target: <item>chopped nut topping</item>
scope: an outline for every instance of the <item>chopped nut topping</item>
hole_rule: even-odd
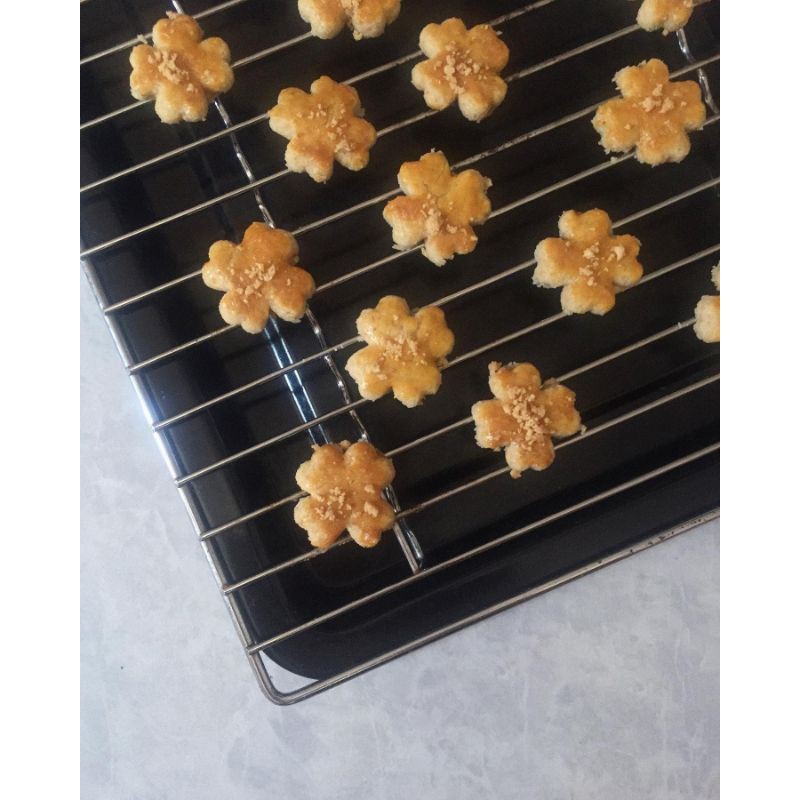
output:
[[[363,508],[366,513],[373,517],[377,517],[379,514],[379,508],[373,503],[369,501],[365,501]]]

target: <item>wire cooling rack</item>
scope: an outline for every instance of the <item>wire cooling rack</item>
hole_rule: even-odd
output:
[[[701,1],[686,31],[667,37],[644,33],[633,21],[636,5],[618,0],[576,1],[441,2],[433,19],[423,0],[405,0],[401,16],[380,40],[319,42],[303,29],[293,2],[172,3],[201,21],[207,35],[223,35],[235,54],[236,84],[201,125],[161,126],[147,103],[129,101],[127,52],[166,10],[157,3],[89,0],[82,2],[82,260],[96,295],[197,532],[263,691],[278,704],[296,702],[442,635],[681,532],[717,514],[719,350],[697,341],[691,329],[694,304],[710,287],[710,267],[718,261],[718,7]],[[294,469],[309,456],[309,444],[367,437],[394,459],[398,475],[390,493],[398,523],[375,551],[360,551],[346,535],[327,551],[313,550],[291,520]],[[356,313],[389,292],[445,308],[457,342],[439,393],[411,413],[387,398],[373,404],[358,398],[340,364],[360,341],[353,335]],[[211,241],[237,238],[254,218],[292,231],[319,286],[304,321],[297,327],[273,320],[260,338],[220,322],[216,295],[202,285],[199,266]],[[557,461],[548,471],[510,482],[502,455],[478,450],[472,440],[470,404],[487,396],[486,366],[489,360],[529,360],[576,391],[586,431],[558,443]],[[457,170],[472,165],[493,179],[493,211],[474,253],[435,269],[415,250],[396,252],[380,211],[396,194],[396,168],[433,147],[443,149]],[[610,80],[617,68],[658,56],[670,66],[672,76],[699,79],[709,115],[685,162],[652,170],[626,156],[608,158],[589,122],[598,104],[615,94]],[[559,311],[558,294],[531,286],[534,244],[554,232],[562,209],[609,209],[615,226],[640,237],[646,274],[604,319],[570,317]],[[319,187],[281,167],[284,142],[267,130],[265,112],[284,85],[306,86],[322,73],[357,87],[379,137],[369,168],[355,175],[339,169],[328,186]],[[408,80],[420,28],[453,14],[500,28],[511,50],[508,100],[481,126],[466,123],[456,111],[428,111]],[[310,679],[285,691],[275,686],[272,663]]]

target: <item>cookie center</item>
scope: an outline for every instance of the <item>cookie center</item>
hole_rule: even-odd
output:
[[[473,59],[468,51],[451,42],[447,46],[443,61],[442,70],[444,76],[452,90],[458,94],[464,91],[464,80],[470,76],[477,76],[479,80],[484,79],[483,70],[483,65]]]
[[[664,93],[665,84],[659,83],[654,86],[650,94],[636,104],[648,114],[666,114],[672,111],[676,108],[676,104],[672,98]],[[684,108],[687,104],[683,100],[680,105]]]
[[[321,518],[330,521],[346,518],[352,513],[352,506],[349,500],[348,493],[344,491],[341,487],[336,487],[322,497],[323,505],[320,511]]]
[[[386,335],[381,337],[380,345],[383,351],[378,362],[379,369],[383,369],[388,363],[403,364],[426,364],[429,360],[426,353],[421,346],[415,334],[400,327]],[[395,322],[400,322],[398,318]]]
[[[612,245],[604,258],[599,240],[583,250],[582,255],[584,262],[579,269],[579,275],[585,279],[588,286],[595,286],[602,278],[609,278],[610,267],[622,260],[625,254],[625,248],[621,245]]]
[[[452,224],[450,220],[450,215],[453,211],[451,203],[446,201],[445,205],[451,207],[443,209],[441,199],[432,193],[427,193],[424,198],[421,210],[424,218],[425,237],[431,237],[443,233],[453,235],[459,232],[459,226]]]
[[[531,447],[539,442],[550,433],[550,423],[545,407],[537,401],[537,395],[532,390],[521,387],[512,387],[507,393],[507,398],[503,405],[505,411],[515,420],[520,435],[525,445]]]
[[[233,291],[246,303],[255,297],[264,297],[267,288],[276,276],[278,269],[274,263],[266,263],[259,261],[249,260],[244,267],[236,273],[237,284]]]
[[[345,109],[337,104],[326,105],[319,101],[316,106],[305,112],[304,118],[316,124],[317,129],[321,135],[325,137],[334,145],[340,144],[345,145],[347,132],[345,123],[346,113]]]

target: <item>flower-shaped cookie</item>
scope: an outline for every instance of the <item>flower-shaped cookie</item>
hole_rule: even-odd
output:
[[[209,250],[209,261],[202,266],[202,279],[208,287],[225,292],[219,304],[220,315],[228,324],[241,326],[246,332],[255,334],[263,331],[271,310],[286,321],[298,322],[305,312],[307,300],[313,293],[315,287],[311,274],[297,266],[298,250],[296,239],[286,231],[271,228],[263,223],[255,222],[247,228],[240,246],[225,240],[216,241]]]
[[[704,295],[698,303],[695,309],[695,319],[694,330],[698,338],[707,343],[720,342],[720,295]],[[718,291],[720,291],[720,266],[718,265],[712,269],[712,280]]]
[[[582,213],[571,210],[563,212],[559,220],[559,238],[546,238],[538,244],[535,253],[537,264],[533,274],[533,281],[536,285],[551,288],[564,287],[561,294],[562,309],[568,314],[589,312],[600,315],[607,313],[615,304],[615,292],[638,283],[644,271],[637,259],[641,243],[631,235],[612,236],[612,223],[607,213],[599,208]]]
[[[230,89],[234,81],[233,72],[229,64],[230,54],[227,44],[220,38],[214,37],[203,40],[201,28],[193,18],[187,15],[167,12],[167,18],[159,20],[153,28],[153,46],[141,44],[133,48],[130,57],[132,69],[130,84],[132,95],[139,100],[155,99],[155,110],[162,122],[172,124],[181,120],[193,122],[206,119],[209,104],[217,95]]]
[[[652,59],[637,66],[625,68],[616,73],[614,80],[623,96],[604,103],[599,107],[592,121],[593,126],[601,136],[601,145],[608,151],[627,152],[636,147],[636,160],[655,166],[667,162],[678,162],[684,159],[691,149],[687,131],[697,130],[705,123],[706,113],[699,86],[695,81],[670,82],[667,65],[657,59]]]
[[[294,521],[307,531],[310,543],[315,547],[328,548],[346,529],[357,544],[363,547],[373,547],[379,542],[381,533],[391,528],[396,520],[393,509],[380,493],[394,480],[395,472],[392,462],[369,443],[362,441],[352,444],[346,441],[339,444],[328,444],[315,448],[311,459],[303,463],[296,472],[296,480],[299,487],[310,495],[298,502],[294,510]]]
[[[401,0],[299,0],[298,7],[302,19],[310,24],[313,35],[322,39],[335,38],[347,24],[351,28],[355,39],[378,37],[383,33],[387,25],[393,22],[400,13]]]
[[[424,155],[419,161],[403,163],[397,176],[400,187],[406,196],[393,199],[385,207],[383,216],[392,228],[394,242],[401,249],[409,249],[424,240],[423,255],[439,267],[456,254],[471,253],[475,248],[478,239],[471,225],[484,223],[491,211],[491,205],[486,193],[492,182],[473,169],[454,175],[445,156],[441,152],[435,151]]]
[[[562,385],[549,381],[542,385],[539,371],[529,363],[502,365],[494,361],[489,366],[489,386],[496,399],[477,402],[471,407],[476,429],[476,442],[480,447],[495,450],[505,448],[506,461],[511,469],[511,478],[518,478],[525,469],[543,470],[550,466],[556,456],[551,436],[568,436],[577,432],[581,425],[580,416],[574,406],[575,394]]]
[[[352,355],[345,368],[357,383],[361,395],[370,400],[376,400],[392,390],[396,399],[409,408],[419,405],[425,396],[437,393],[441,382],[441,370],[445,364],[445,357],[453,350],[454,338],[452,331],[447,327],[443,311],[436,307],[424,307],[412,315],[405,299],[395,296],[386,296],[380,300],[375,308],[362,311],[357,320],[358,333],[368,345]]]
[[[457,99],[462,114],[469,120],[480,121],[490,114],[506,97],[507,85],[499,75],[509,61],[509,50],[489,25],[481,24],[467,30],[461,18],[450,18],[440,25],[431,23],[422,30],[419,41],[421,50],[429,59],[416,65],[412,72],[412,84],[423,93],[425,101],[431,109],[440,110],[448,107]]]
[[[285,156],[287,167],[294,172],[307,172],[316,182],[325,182],[330,178],[335,160],[350,170],[359,171],[369,162],[369,151],[376,141],[375,127],[362,118],[363,112],[358,94],[355,89],[324,76],[312,83],[310,95],[298,88],[288,88],[281,91],[277,104],[268,113],[270,128],[289,140]]]
[[[662,29],[664,36],[685,26],[692,14],[693,8],[693,0],[643,0],[637,15],[637,22],[644,30],[651,31]]]

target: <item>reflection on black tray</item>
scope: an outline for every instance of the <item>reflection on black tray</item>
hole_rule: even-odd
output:
[[[371,552],[347,543],[305,561],[309,543],[291,519],[291,502],[230,527],[207,541],[222,580],[229,585],[297,559],[229,595],[249,645],[256,645],[326,614],[332,617],[267,648],[268,656],[301,675],[326,679],[556,579],[709,511],[718,505],[718,455],[708,448],[718,441],[718,348],[697,341],[689,326],[567,379],[588,428],[608,424],[605,430],[561,449],[551,469],[513,481],[501,475],[408,515],[406,522],[421,547],[423,575],[412,579],[412,565],[391,533]],[[502,467],[502,455],[477,449],[469,424],[405,450],[403,446],[466,417],[473,401],[486,396],[489,360],[530,360],[548,377],[566,374],[691,318],[699,296],[711,292],[710,268],[717,263],[719,123],[692,135],[692,153],[683,163],[652,169],[627,158],[559,187],[559,183],[607,161],[586,115],[482,159],[474,165],[495,182],[490,196],[496,209],[538,192],[538,196],[485,224],[476,251],[436,269],[417,252],[401,256],[352,279],[325,287],[310,302],[329,344],[353,337],[357,313],[388,293],[401,294],[413,306],[431,303],[532,258],[536,242],[555,233],[558,217],[565,208],[603,207],[616,220],[658,206],[623,228],[640,239],[646,275],[683,259],[688,263],[622,294],[610,315],[561,318],[447,369],[439,393],[411,412],[389,398],[357,408],[374,444],[385,452],[399,448],[395,488],[402,509],[409,509]],[[120,305],[108,315],[127,365],[137,364],[223,327],[216,308],[219,297],[195,275],[129,304],[127,299],[198,271],[213,240],[238,238],[260,212],[244,171],[226,135],[82,192],[82,241],[86,250],[229,192],[236,196],[91,253],[85,264],[104,307]],[[284,176],[261,186],[261,195],[278,226],[292,231],[395,189],[398,166],[437,146],[457,163],[612,96],[614,71],[649,56],[662,58],[673,71],[687,65],[676,38],[632,30],[510,83],[507,101],[480,126],[465,121],[454,108],[381,136],[366,170],[354,174],[340,168],[324,188],[302,175]],[[162,430],[175,475],[187,475],[343,406],[341,391],[325,360],[317,358],[291,374],[242,391]],[[278,322],[259,337],[233,329],[136,370],[135,378],[157,423],[317,352],[320,346],[309,325]],[[415,51],[417,33],[430,18],[430,3],[405,0],[401,16],[380,40],[355,42],[346,33],[327,43],[308,37],[280,52],[236,68],[236,85],[221,99],[234,124],[264,113],[285,85],[306,87],[321,73],[343,80]],[[358,426],[343,412],[316,429],[291,436],[189,482],[183,489],[201,532],[226,524],[296,492],[292,476],[314,440],[358,438]],[[571,0],[551,0],[499,26],[512,54],[507,76],[632,25],[636,7],[630,3]],[[214,109],[205,124],[165,126],[146,104],[81,131],[83,186],[224,130]],[[560,312],[558,292],[534,288],[527,268],[448,303],[448,323],[457,335],[453,359]],[[322,285],[394,254],[379,202],[298,234],[302,263]],[[205,33],[225,37],[236,60],[306,32],[293,1],[245,0],[201,20]],[[93,0],[81,5],[83,57],[148,30],[164,10],[159,3]],[[425,110],[405,63],[357,82],[368,119],[380,129]],[[129,104],[127,49],[82,65],[82,121]],[[284,142],[260,118],[236,133],[257,181],[283,169]],[[686,32],[695,58],[708,59],[718,52],[718,2],[698,7]],[[519,0],[445,2],[436,3],[436,22],[456,12],[470,25],[524,6]],[[437,566],[550,516],[550,523],[445,567]],[[335,611],[399,581],[404,585],[340,614]],[[706,65],[711,91],[718,94],[719,64]],[[608,492],[608,497],[567,515],[560,512]],[[184,3],[190,13],[213,7],[211,2]],[[650,404],[650,410],[613,425],[614,420]],[[340,370],[353,348],[334,355]]]

